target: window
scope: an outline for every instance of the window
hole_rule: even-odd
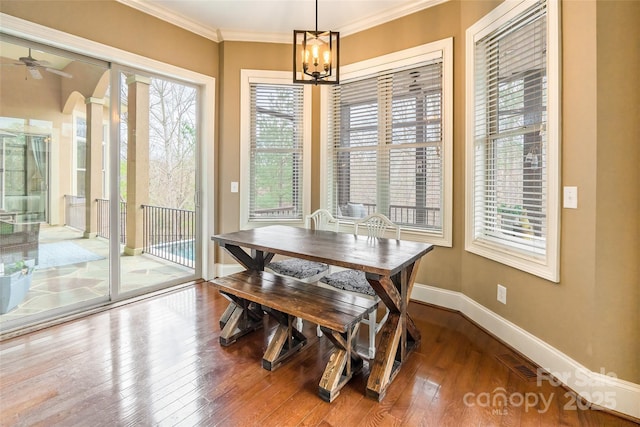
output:
[[[452,120],[451,106],[452,86],[451,57],[452,41],[449,39],[346,67],[342,71],[343,83],[325,89],[326,111],[326,169],[325,202],[331,213],[344,220],[355,219],[376,212],[382,213],[401,226],[405,232],[423,236],[430,242],[451,247],[451,212]]]
[[[310,140],[310,90],[308,86],[291,83],[290,73],[242,70],[242,94],[243,108],[241,128],[241,169],[243,173],[241,181],[242,203],[242,227],[252,226],[258,223],[277,221],[303,222],[304,215],[309,211],[309,179],[310,169],[308,156]]]
[[[87,128],[86,119],[82,117],[75,117],[75,136],[74,140],[75,150],[74,156],[75,172],[74,182],[75,192],[75,196],[81,197],[85,196],[86,159],[87,149],[87,142],[86,138],[87,132]]]
[[[46,199],[43,194],[48,185],[48,147],[51,135],[24,133],[20,128],[25,121],[16,118],[2,117],[0,121],[0,211],[5,210],[13,213],[26,214],[17,217],[19,221],[45,221],[47,212]],[[47,131],[46,122],[31,120],[30,124],[34,130]]]
[[[556,2],[539,2],[504,3],[469,29],[467,35],[467,221],[466,245],[467,250],[554,281],[558,281],[558,183],[559,179],[558,92],[558,46]]]

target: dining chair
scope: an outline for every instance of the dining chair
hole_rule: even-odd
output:
[[[319,282],[319,286],[325,286],[340,290],[340,291],[353,293],[380,301],[374,290],[367,280],[364,272],[356,270],[346,269],[329,274],[322,277]],[[374,213],[360,220],[354,222],[354,234],[357,236],[361,227],[366,227],[367,233],[367,238],[376,238],[383,237],[387,230],[393,230],[395,235],[396,240],[400,240],[400,227],[392,222],[389,218],[382,214],[378,213]],[[377,334],[387,319],[390,311],[386,308],[383,318],[378,323],[377,318],[377,309],[371,312],[368,318],[364,318],[361,322],[368,325],[369,333],[369,340],[368,357],[371,359],[375,357],[375,339]]]
[[[322,263],[296,258],[286,258],[288,259],[270,262],[264,269],[279,275],[293,277],[303,282],[310,283],[315,283],[330,271],[330,267],[327,263]],[[339,222],[327,209],[319,209],[314,212],[305,216],[305,228],[319,230],[338,231],[339,227]],[[302,321],[298,318],[296,325],[298,330],[302,331]],[[318,334],[320,334],[320,330],[318,325]]]

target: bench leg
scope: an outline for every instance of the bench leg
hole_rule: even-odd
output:
[[[263,315],[262,311],[256,304],[233,296],[226,295],[231,301],[229,306],[228,306],[220,320],[220,324],[222,329],[219,340],[221,345],[228,346],[236,342],[238,338],[256,330],[263,326]]]
[[[267,314],[278,322],[278,326],[267,348],[263,357],[262,364],[263,368],[270,371],[277,369],[285,360],[300,350],[307,344],[307,340],[305,336],[293,326],[296,317],[290,315],[264,306],[263,308]]]
[[[341,333],[327,329],[323,327],[321,328],[324,333],[336,348],[331,355],[319,384],[319,396],[327,402],[331,402],[339,395],[340,391],[349,380],[356,374],[360,372],[363,366],[363,360],[355,350],[355,341],[360,323],[357,323],[345,333]]]
[[[224,329],[225,326],[231,317],[237,306],[235,303],[231,302],[227,307],[220,319],[219,324],[220,322],[220,329]]]

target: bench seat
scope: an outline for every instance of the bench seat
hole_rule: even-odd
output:
[[[263,314],[266,313],[278,322],[278,327],[271,340],[263,357],[263,368],[274,371],[284,361],[306,345],[307,339],[302,333],[292,326],[296,317],[319,325],[327,337],[335,347],[320,382],[319,391],[320,397],[329,402],[335,399],[346,382],[362,368],[363,362],[355,350],[355,340],[360,321],[377,307],[377,302],[369,298],[347,294],[290,278],[263,271],[246,271],[218,278],[210,281],[231,303],[220,320],[222,330],[219,342],[225,346],[233,344],[238,338],[261,327]]]

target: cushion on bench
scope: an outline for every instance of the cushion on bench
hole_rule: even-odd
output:
[[[367,280],[364,272],[356,270],[346,270],[340,271],[327,275],[320,279],[320,283],[324,283],[337,289],[349,291],[372,296],[376,296],[375,290],[371,286]]]
[[[272,262],[267,265],[266,268],[277,274],[288,276],[311,282],[319,280],[325,274],[330,270],[328,264],[294,258],[284,260]]]

